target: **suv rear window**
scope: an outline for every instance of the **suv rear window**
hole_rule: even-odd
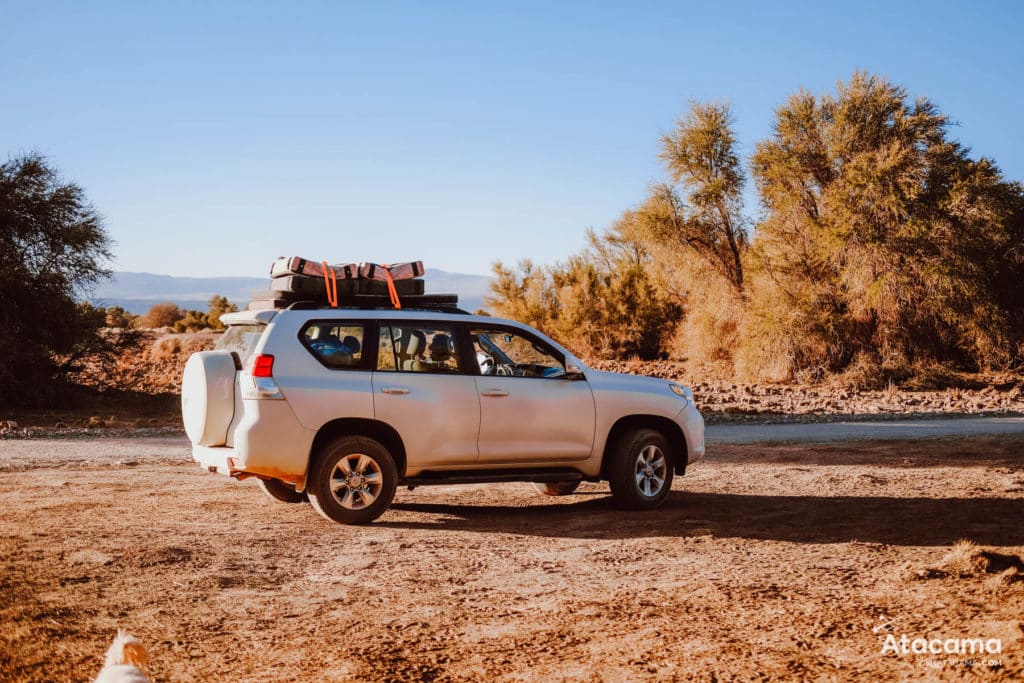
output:
[[[325,366],[336,369],[362,369],[363,361],[364,324],[348,321],[331,320],[333,321],[314,321],[306,325],[300,333],[300,338],[304,346]]]
[[[265,325],[258,324],[250,325],[231,325],[224,333],[214,346],[215,350],[222,350],[237,353],[241,362],[241,367],[247,367],[247,363],[265,329]]]
[[[456,373],[460,371],[458,351],[455,342],[456,336],[453,326],[440,323],[403,322],[392,325],[381,325],[377,370],[434,373]]]

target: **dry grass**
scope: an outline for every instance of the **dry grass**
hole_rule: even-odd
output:
[[[1024,578],[1024,562],[1016,555],[1004,554],[985,549],[970,540],[962,539],[956,543],[948,553],[934,566],[915,572],[912,577],[916,579],[951,578],[963,579],[994,575],[990,581],[993,586],[1008,585]]]
[[[1024,580],[1024,573],[1016,567],[1011,567],[990,578],[987,583],[991,588],[996,589],[1004,587]]]
[[[988,572],[990,562],[985,551],[970,540],[962,539],[939,562],[938,569],[952,575],[958,575],[962,577],[976,576]]]
[[[959,389],[979,389],[981,385],[975,376],[957,370],[949,364],[933,363],[918,363],[913,368],[913,374],[903,384],[904,388],[913,391],[934,391],[954,388]]]
[[[645,363],[638,355],[634,354],[625,361],[627,370],[629,373],[638,374],[642,373]]]

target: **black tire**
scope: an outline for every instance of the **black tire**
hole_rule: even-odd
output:
[[[280,502],[292,504],[306,502],[308,498],[305,492],[300,492],[296,491],[294,486],[277,479],[258,479],[258,487],[271,498]]]
[[[534,486],[540,493],[550,496],[561,496],[570,495],[578,489],[582,480],[562,480],[564,481],[546,482],[535,482]]]
[[[307,486],[310,504],[325,518],[343,524],[366,524],[376,519],[386,511],[393,499],[398,481],[397,469],[392,457],[386,448],[374,439],[362,436],[345,436],[332,441],[321,450]]]
[[[609,456],[606,471],[614,502],[619,508],[639,510],[658,508],[669,495],[673,478],[670,446],[666,438],[655,429],[642,428],[625,432],[616,441]]]

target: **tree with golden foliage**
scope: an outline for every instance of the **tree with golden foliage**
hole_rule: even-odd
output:
[[[641,356],[671,355],[707,362],[749,379],[817,379],[840,371],[859,384],[885,384],[937,365],[963,370],[1010,368],[1024,363],[1024,186],[1006,180],[991,159],[975,159],[949,135],[950,120],[925,98],[911,99],[905,89],[877,76],[858,72],[833,93],[818,97],[800,90],[776,111],[772,136],[758,144],[751,164],[765,217],[749,238],[741,200],[745,178],[728,105],[695,103],[662,140],[661,156],[672,182],[654,185],[643,203],[626,211],[601,238],[589,232],[590,247],[561,265],[541,269],[528,262],[518,274],[498,263],[492,303],[501,313],[541,327],[599,355],[620,356],[642,348]],[[663,333],[676,326],[676,337]]]
[[[720,272],[738,293],[742,293],[744,286],[744,269],[743,260],[748,241],[743,214],[742,193],[745,179],[733,129],[733,118],[728,104],[695,102],[673,131],[663,136],[660,155],[673,181],[684,189],[683,200],[678,196],[675,189],[666,184],[655,186],[647,204],[661,215],[660,220],[652,222],[653,236],[663,241],[677,242],[679,246],[691,249]]]
[[[678,120],[674,129],[663,136],[660,155],[672,182],[655,184],[642,204],[624,212],[619,222],[622,231],[641,244],[650,256],[647,268],[655,288],[666,293],[685,316],[666,321],[673,332],[665,336],[662,353],[727,366],[730,372],[746,295],[745,269],[749,244],[742,197],[745,178],[733,128],[733,118],[727,103],[692,103],[686,115]]]
[[[225,325],[221,321],[221,316],[226,313],[237,312],[237,305],[229,302],[227,298],[221,295],[214,295],[210,298],[208,311],[206,315],[209,328],[216,330],[221,330],[225,329]]]
[[[948,136],[949,120],[928,99],[911,100],[906,90],[880,77],[858,72],[834,93],[817,97],[800,90],[777,110],[772,136],[758,145],[752,166],[767,217],[759,226],[755,246],[760,277],[750,312],[748,362],[756,365],[769,355],[769,365],[816,374],[839,371],[855,363],[879,368],[882,379],[901,379],[916,362],[950,362],[966,369],[1005,367],[1020,360],[1024,321],[1020,284],[1024,279],[1024,193],[1019,183],[1005,182],[992,160],[971,160],[967,150]]]

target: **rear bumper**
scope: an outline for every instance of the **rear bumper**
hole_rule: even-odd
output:
[[[208,471],[241,479],[253,476],[276,479],[292,484],[299,490],[304,490],[310,451],[315,433],[302,427],[285,401],[246,399],[244,417],[234,429],[234,445],[213,447],[193,445],[193,458]]]
[[[229,459],[236,457],[235,449],[227,447],[209,447],[193,445],[192,455],[194,459],[205,469],[212,473],[225,474],[223,475],[234,476]]]

